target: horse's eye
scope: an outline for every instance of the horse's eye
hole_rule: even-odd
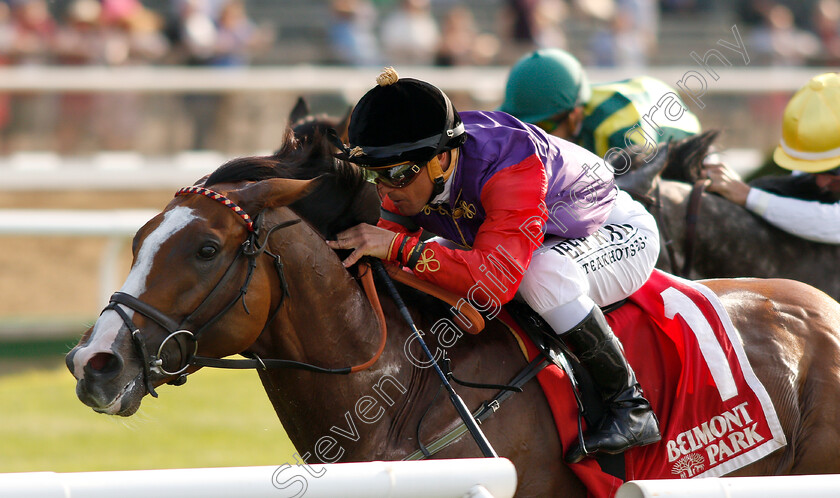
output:
[[[197,256],[201,259],[209,260],[213,258],[217,253],[217,248],[213,245],[205,245],[198,250]]]

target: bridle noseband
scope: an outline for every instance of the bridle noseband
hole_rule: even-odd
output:
[[[245,313],[250,313],[244,299],[257,265],[257,257],[264,254],[272,257],[282,290],[280,301],[269,315],[266,326],[275,318],[289,293],[281,258],[267,249],[270,236],[277,230],[297,224],[301,219],[294,219],[272,226],[261,236],[263,213],[258,214],[255,220],[231,200],[216,192],[202,187],[193,186],[180,189],[175,196],[199,194],[221,203],[239,215],[249,232],[233,260],[221,278],[196,309],[179,323],[156,308],[126,293],[116,291],[103,311],[110,310],[117,312],[130,332],[133,344],[143,364],[143,372],[146,389],[152,396],[157,397],[153,385],[152,374],[179,377],[167,383],[179,386],[186,381],[187,371],[191,366],[241,369],[294,368],[323,373],[346,374],[366,369],[373,365],[383,352],[387,336],[384,317],[373,283],[371,272],[367,272],[361,280],[379,321],[380,329],[380,342],[377,352],[367,362],[350,367],[336,368],[327,368],[291,360],[273,359],[262,359],[255,355],[250,359],[221,359],[197,356],[198,342],[202,333],[215,323],[241,299]],[[232,275],[232,271],[241,256],[246,257],[248,265],[244,281],[237,294],[219,311],[206,321],[193,333],[188,327],[219,291]],[[123,307],[128,308],[152,320],[169,333],[159,346],[156,354],[149,354],[139,330]],[[177,368],[165,367],[164,348],[170,340],[179,346],[181,363]]]

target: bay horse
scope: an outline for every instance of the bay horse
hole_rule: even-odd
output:
[[[679,274],[687,268],[686,278],[693,279],[748,277],[792,279],[807,283],[827,293],[836,300],[840,300],[840,277],[836,264],[840,259],[840,245],[813,242],[790,234],[773,226],[758,216],[718,195],[695,189],[694,185],[701,180],[701,162],[709,152],[718,133],[713,131],[662,146],[647,165],[642,159],[649,156],[630,152],[634,162],[628,172],[616,177],[617,184],[643,202],[656,217],[662,240],[660,257],[656,266],[666,271]],[[749,184],[781,195],[835,203],[820,193],[812,179],[790,176],[758,178]],[[694,190],[699,197],[695,208],[690,208],[692,194]],[[692,227],[688,220],[690,215],[696,218]]]
[[[259,376],[282,425],[305,461],[314,453],[325,463],[401,459],[459,425],[457,413],[438,393],[440,382],[432,370],[407,359],[410,331],[388,293],[367,298],[364,290],[325,241],[343,228],[378,219],[379,200],[357,167],[335,160],[320,139],[302,145],[288,133],[282,149],[272,156],[235,159],[218,168],[203,184],[186,189],[136,233],[133,243],[133,265],[124,285],[65,360],[76,379],[79,399],[97,412],[128,417],[137,411],[143,398],[165,383],[180,383],[199,368],[190,359],[216,359],[242,353],[248,367],[271,366],[275,361],[302,368],[258,368]],[[789,444],[736,472],[740,475],[759,475],[840,472],[836,408],[840,405],[840,305],[806,284],[777,280],[712,280],[705,284],[720,296],[741,336],[754,370],[770,394]],[[546,397],[539,388],[526,388],[481,426],[497,453],[514,461],[518,476],[517,497],[587,496],[581,482],[562,460],[563,451]],[[425,334],[430,349],[445,347],[456,377],[488,384],[505,384],[527,365],[512,334],[497,320],[490,320],[482,333],[447,341],[441,335]],[[426,330],[449,306],[403,287],[401,291],[419,328]],[[480,457],[476,443],[464,435],[434,456],[438,458]],[[472,410],[497,389],[460,389],[465,403]],[[383,344],[373,301],[379,300],[388,338]],[[343,373],[338,376],[303,368],[304,364]]]

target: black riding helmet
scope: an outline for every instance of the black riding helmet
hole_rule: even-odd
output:
[[[466,139],[463,123],[448,97],[434,85],[412,78],[399,78],[393,68],[386,68],[377,79],[378,85],[366,93],[357,104],[351,116],[348,131],[349,145],[342,148],[346,159],[364,168],[376,169],[408,161],[424,164],[440,153],[459,147]]]

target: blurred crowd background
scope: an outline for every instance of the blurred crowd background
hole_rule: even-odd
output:
[[[840,0],[306,0],[0,0],[0,66],[17,67],[60,66],[140,67],[144,66],[243,67],[306,64],[353,67],[410,66],[509,66],[520,56],[537,47],[561,47],[573,52],[586,66],[628,68],[627,77],[642,75],[647,67],[691,65],[690,51],[704,52],[722,38],[732,40],[731,27],[736,24],[749,53],[750,66],[836,66],[840,61]],[[210,149],[234,152],[265,145],[249,142],[242,123],[259,123],[267,113],[281,114],[269,96],[201,94],[152,97],[124,92],[98,94],[78,92],[58,94],[0,93],[0,156],[27,150],[48,150],[63,154],[81,154],[95,150],[128,150],[164,154],[179,150]],[[773,109],[766,118],[780,116],[779,104],[764,102],[753,106]],[[722,101],[717,107],[732,109],[732,101]],[[784,103],[787,94],[775,99]]]
[[[634,66],[684,64],[685,54],[723,23],[738,24],[758,65],[836,65],[840,60],[840,0],[343,0],[32,0],[0,0],[0,56],[5,64],[22,65],[44,64],[81,65],[169,64],[224,66],[301,63],[354,65],[413,64],[446,66],[469,65],[509,65],[525,52],[538,47],[559,47],[572,51],[588,66]]]
[[[371,86],[383,65],[395,65],[403,76],[425,77],[445,89],[459,109],[495,109],[500,103],[508,68],[523,54],[540,47],[564,47],[586,64],[593,84],[650,74],[674,87],[687,70],[709,78],[702,109],[685,99],[705,129],[723,129],[721,145],[727,155],[737,148],[747,153],[727,159],[732,166],[761,162],[778,143],[782,112],[793,91],[813,76],[840,63],[840,0],[127,0],[0,0],[0,208],[68,209],[159,208],[170,199],[173,188],[189,184],[233,156],[267,152],[278,148],[300,88],[314,111],[341,115]],[[13,229],[0,242],[0,360],[19,353],[7,345],[8,337],[32,340],[37,330],[62,340],[52,350],[62,354],[92,316],[120,281],[115,268],[128,269],[130,252],[123,236],[108,239],[16,236]],[[714,48],[727,55],[732,69],[712,59],[711,63],[722,75],[714,81],[690,55],[695,51],[701,57]],[[718,41],[734,43],[734,25],[749,55],[749,64]],[[272,85],[303,75],[285,92]],[[260,88],[243,88],[259,77],[269,81]],[[22,253],[38,264],[20,265]],[[27,217],[7,212],[7,220]],[[203,82],[218,83],[211,92]],[[784,86],[766,85],[784,79]]]

